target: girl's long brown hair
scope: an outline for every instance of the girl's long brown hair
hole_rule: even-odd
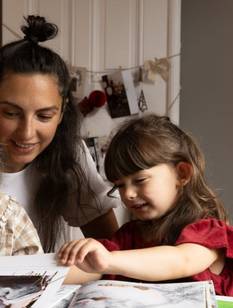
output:
[[[180,162],[187,162],[192,166],[193,172],[189,183],[185,185],[175,207],[163,216],[152,221],[138,222],[145,232],[146,236],[150,235],[150,240],[153,238],[158,244],[174,244],[181,230],[188,224],[202,218],[210,217],[226,221],[226,212],[220,201],[207,184],[204,175],[205,163],[203,154],[197,144],[192,137],[170,121],[168,117],[151,114],[138,119],[133,119],[123,124],[113,138],[106,153],[105,164],[105,171],[107,179],[112,182],[141,170],[150,168],[163,163],[175,166]]]

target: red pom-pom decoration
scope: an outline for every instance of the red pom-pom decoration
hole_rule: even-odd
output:
[[[78,104],[78,106],[82,114],[85,116],[93,110],[95,108],[92,105],[91,106],[87,97],[84,97],[82,101]]]
[[[88,99],[89,99],[90,105],[91,105],[98,108],[98,107],[102,107],[105,104],[106,100],[106,96],[104,92],[99,90],[95,90],[91,92]]]
[[[95,90],[91,92],[88,98],[86,97],[78,104],[79,108],[82,114],[85,116],[89,113],[96,107],[98,108],[103,106],[105,104],[106,100],[106,96],[104,92],[99,90]]]

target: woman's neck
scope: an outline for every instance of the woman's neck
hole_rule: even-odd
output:
[[[26,165],[22,165],[24,166],[20,165],[21,166],[12,165],[8,163],[3,163],[1,168],[0,171],[0,172],[7,173],[17,173],[23,170],[28,166]]]

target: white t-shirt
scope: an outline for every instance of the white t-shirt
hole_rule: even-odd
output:
[[[96,195],[98,200],[98,206],[90,196],[90,194],[85,194],[85,200],[82,200],[85,205],[80,207],[78,205],[75,209],[68,205],[67,206],[67,211],[64,216],[69,225],[77,227],[84,225],[94,219],[120,204],[120,200],[116,198],[109,198],[106,194],[110,188],[98,173],[94,162],[85,144],[84,146],[86,158],[83,155],[80,162],[89,182],[91,188]],[[32,163],[22,170],[15,173],[1,173],[0,182],[0,190],[16,199],[20,205],[24,208],[34,223],[35,223],[37,219],[34,212],[33,202],[38,185],[38,175]],[[69,228],[64,230],[65,234],[64,237],[66,241],[76,237],[74,230]]]

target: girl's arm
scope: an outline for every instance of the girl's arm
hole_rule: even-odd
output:
[[[195,244],[188,243],[175,246],[161,246],[149,248],[123,251],[116,251],[112,252],[112,257],[110,260],[108,271],[133,278],[149,281],[159,281],[182,278],[189,277],[199,273],[210,267],[218,258],[218,251],[209,249],[203,246]]]
[[[219,258],[220,254],[217,250],[213,250],[197,244],[193,244],[189,243],[176,246],[160,246],[142,249],[118,251],[109,252],[101,243],[93,239],[83,239],[78,241],[74,241],[64,245],[59,252],[59,257],[62,264],[72,265],[74,264],[83,270],[90,273],[97,272],[104,274],[115,274],[147,281],[159,281],[182,278],[192,276],[203,271],[208,268]]]
[[[77,267],[75,266],[71,266],[69,271],[63,283],[64,284],[82,284],[91,281],[97,280],[101,278],[101,274],[95,273],[88,273],[83,271]]]

